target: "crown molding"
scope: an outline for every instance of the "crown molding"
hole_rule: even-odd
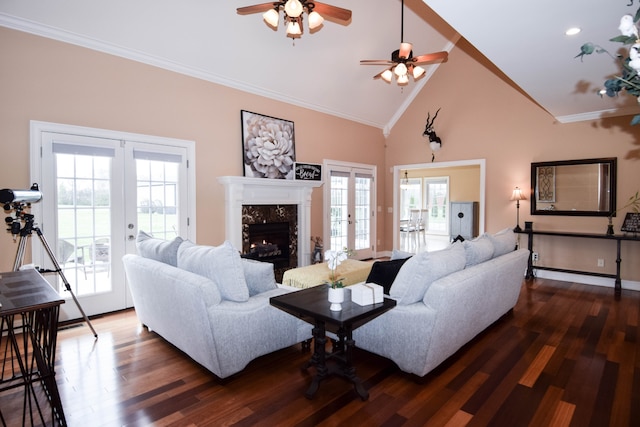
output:
[[[226,78],[199,68],[192,67],[161,57],[147,54],[143,52],[99,40],[82,35],[0,12],[0,26],[24,32],[89,49],[116,56],[217,84],[274,100],[334,116],[373,127],[381,129],[386,125],[376,122],[330,109],[259,87],[251,85],[235,80]]]

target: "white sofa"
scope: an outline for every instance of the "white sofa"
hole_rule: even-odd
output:
[[[477,335],[513,308],[518,300],[526,267],[529,251],[525,249],[514,250],[516,241],[514,233],[508,229],[494,235],[484,235],[472,241],[458,242],[441,251],[420,253],[408,259],[400,269],[390,289],[389,295],[397,301],[396,307],[357,329],[353,333],[356,346],[390,359],[403,371],[420,376],[426,375]]]
[[[268,298],[291,291],[276,286],[272,264],[242,259],[237,251],[227,242],[218,247],[202,246],[177,238],[173,241],[158,240],[142,232],[138,237],[138,255],[129,254],[124,256],[123,261],[137,316],[141,323],[158,334],[220,378],[224,378],[243,370],[250,361],[260,356],[312,338],[311,325],[270,305]]]

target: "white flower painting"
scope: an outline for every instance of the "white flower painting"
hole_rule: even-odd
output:
[[[248,177],[253,177],[277,179],[294,179],[295,148],[294,127],[292,122],[242,110],[241,115],[242,125],[243,147],[244,175]]]

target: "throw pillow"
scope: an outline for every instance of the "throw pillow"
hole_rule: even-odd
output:
[[[189,241],[184,241],[178,251],[178,268],[192,272],[208,278],[217,285],[223,299],[238,302],[246,302],[249,298],[249,293],[239,253],[228,241],[217,247],[200,245],[196,245]]]
[[[183,241],[182,237],[177,237],[171,241],[156,238],[143,231],[139,231],[136,241],[137,252],[140,256],[168,264],[173,266],[177,266],[177,256],[178,250]]]
[[[494,253],[494,245],[488,237],[483,235],[472,240],[467,240],[463,242],[466,258],[466,266],[472,266],[486,261],[492,258]]]
[[[445,249],[431,252],[421,252],[408,259],[401,268],[391,287],[389,295],[396,300],[398,305],[408,305],[422,300],[431,283],[440,278],[464,268],[466,261],[464,246],[461,242],[456,242]]]
[[[406,259],[409,258],[414,255],[414,253],[402,251],[401,250],[393,249],[392,252],[392,256],[391,254],[390,260]]]
[[[384,294],[388,295],[391,287],[400,269],[407,260],[409,258],[401,258],[399,259],[384,261],[378,261],[373,263],[371,270],[366,280],[367,283],[374,283],[383,287]]]
[[[249,296],[251,296],[277,288],[276,279],[275,281],[274,265],[271,263],[258,261],[249,259],[241,258],[242,266],[249,293]]]
[[[507,228],[492,235],[487,233],[487,235],[492,242],[494,246],[494,252],[493,257],[497,257],[513,251],[515,250],[516,242],[516,236],[511,228]]]

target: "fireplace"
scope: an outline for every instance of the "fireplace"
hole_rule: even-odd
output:
[[[281,280],[284,273],[287,269],[294,268],[298,266],[297,235],[297,205],[243,205],[242,210],[242,257],[273,263],[277,282]]]
[[[312,246],[310,226],[311,208],[311,194],[313,189],[322,185],[322,181],[305,181],[227,176],[217,178],[219,182],[225,186],[225,231],[226,239],[239,250],[244,252],[245,239],[248,234],[248,225],[263,222],[289,222],[289,256],[290,268],[309,265],[311,261],[311,250]],[[259,206],[267,206],[270,213],[259,213]],[[248,215],[247,208],[254,212]]]

